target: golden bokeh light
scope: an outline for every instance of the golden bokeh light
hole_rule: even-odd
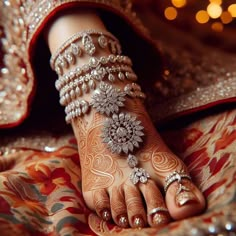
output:
[[[211,26],[212,30],[213,30],[217,32],[222,32],[224,28],[223,24],[220,22],[214,22],[214,24],[213,22]]]
[[[187,2],[186,0],[171,0],[172,3],[175,7],[180,8],[185,6]]]
[[[220,5],[222,4],[222,0],[210,0],[210,3],[214,3]]]
[[[224,11],[221,16],[221,19],[222,23],[227,24],[228,24],[233,20],[232,16],[228,11]]]
[[[199,5],[203,7],[192,13],[193,15],[188,14],[184,15],[183,10],[179,8],[187,7],[197,0],[170,0],[172,5],[166,6],[163,13],[166,19],[170,21],[179,20],[179,23],[183,19],[187,19],[194,20],[193,17],[195,17],[195,22],[199,24],[206,24],[208,29],[217,32],[222,32],[228,30],[231,26],[233,22],[236,22],[236,0],[230,2],[232,3],[227,3],[222,0],[210,0],[206,1],[206,5]]]
[[[195,16],[198,23],[203,24],[208,22],[209,20],[209,16],[207,12],[208,11],[203,10],[201,10],[197,12],[196,16]]]
[[[209,16],[214,19],[219,18],[221,16],[222,12],[222,7],[219,5],[215,3],[210,3],[207,7],[207,11]]]
[[[164,12],[165,17],[169,20],[172,20],[176,19],[177,15],[178,14],[176,9],[173,7],[167,7]]]
[[[232,17],[236,17],[236,4],[231,4],[228,8],[228,10],[230,13]]]

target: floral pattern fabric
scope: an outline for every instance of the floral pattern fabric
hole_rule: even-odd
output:
[[[230,219],[236,220],[236,204],[234,199],[236,190],[236,169],[235,165],[236,155],[236,109],[200,119],[182,128],[163,131],[162,135],[168,144],[184,161],[188,167],[194,181],[203,192],[207,200],[207,210],[201,215],[180,221],[173,222],[161,229],[145,228],[139,231],[132,229],[121,229],[111,222],[104,222],[85,206],[81,189],[81,175],[79,157],[75,140],[73,134],[56,137],[50,136],[49,138],[54,140],[55,147],[51,150],[44,149],[29,145],[30,141],[25,140],[26,146],[23,142],[18,146],[16,140],[4,142],[4,136],[0,136],[3,144],[0,159],[0,231],[3,236],[19,235],[25,236],[32,235],[36,236],[73,235],[113,235],[117,234],[122,235],[157,235],[183,235],[194,227],[205,229],[212,224],[222,224]],[[42,134],[42,144],[44,138]],[[36,139],[40,141],[40,136]]]

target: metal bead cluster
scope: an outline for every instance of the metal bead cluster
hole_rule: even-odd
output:
[[[85,54],[92,56],[98,51],[98,48],[105,50],[109,50],[113,54],[121,54],[121,47],[118,39],[108,32],[101,32],[94,30],[87,30],[75,34],[63,44],[51,58],[50,63],[51,67],[60,75],[62,75],[64,69],[69,68],[70,65],[74,65],[76,63],[76,59],[83,56]],[[97,38],[95,42],[93,37]]]
[[[112,153],[116,153],[121,154],[122,152],[126,154],[130,153],[128,152],[133,152],[135,147],[139,148],[139,144],[143,142],[142,137],[145,134],[142,132],[144,128],[141,124],[141,121],[137,120],[136,116],[132,116],[128,113],[120,113],[117,115],[118,114],[113,114],[111,118],[108,118],[104,124],[103,132],[102,136],[103,140],[103,142],[108,144],[108,148],[110,149]]]

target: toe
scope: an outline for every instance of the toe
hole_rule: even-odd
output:
[[[147,219],[146,218],[146,212],[145,212],[143,200],[139,189],[134,185],[125,185],[124,187],[125,199],[127,210],[128,217],[131,227],[136,228],[143,228],[146,224]]]
[[[203,195],[197,187],[192,183],[190,179],[181,179],[181,181],[174,181],[168,188],[166,192],[166,204],[169,210],[170,214],[173,219],[178,220],[182,219],[196,215],[200,213],[204,210],[205,206],[205,199]]]
[[[107,221],[111,219],[110,205],[110,201],[109,196],[106,190],[105,189],[101,189],[93,192],[92,197],[92,207],[89,207],[95,210],[98,216],[102,218],[103,220]]]
[[[144,197],[146,203],[147,209],[147,217],[149,225],[153,227],[157,227],[161,226],[170,222],[170,216],[164,200],[162,195],[155,183],[154,181],[150,180],[145,184],[140,185],[140,189]]]
[[[114,222],[119,226],[123,228],[125,228],[129,227],[128,217],[127,215],[127,211],[124,194],[123,188],[121,186],[119,187],[114,187],[110,195],[111,197],[111,212]]]

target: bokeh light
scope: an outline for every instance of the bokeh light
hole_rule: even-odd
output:
[[[185,0],[171,0],[171,1],[173,5],[174,6],[178,8],[184,7],[186,5],[187,1]]]
[[[209,20],[209,16],[207,12],[208,11],[202,10],[201,10],[197,12],[196,17],[197,22],[201,24],[207,23]]]
[[[217,32],[222,32],[224,28],[223,24],[220,22],[214,22],[214,24],[213,22],[211,26],[212,30],[213,30]]]
[[[173,20],[176,19],[177,15],[178,15],[177,10],[173,7],[167,7],[164,12],[165,17],[169,20]]]
[[[170,5],[165,5],[164,11],[164,15],[167,20],[172,21],[178,20],[177,24],[183,20],[189,19],[191,22],[195,17],[195,22],[199,24],[206,24],[208,28],[216,32],[222,32],[229,29],[236,21],[236,0],[231,0],[227,1],[221,0],[208,0],[201,1],[206,3],[200,3],[200,1],[194,0],[168,0],[166,4],[172,4]],[[193,7],[191,11],[190,9],[191,5]],[[195,3],[197,7],[193,6]],[[189,13],[188,12],[189,9]]]
[[[207,7],[207,11],[210,17],[214,19],[215,19],[220,17],[222,13],[222,7],[219,5],[215,3],[210,3]]]
[[[232,16],[228,11],[224,11],[221,16],[221,19],[222,23],[227,24],[228,24],[233,20]]]
[[[232,16],[232,17],[236,17],[236,4],[231,4],[228,8],[228,10]]]
[[[222,0],[210,0],[210,3],[214,3],[220,5],[222,4]]]

